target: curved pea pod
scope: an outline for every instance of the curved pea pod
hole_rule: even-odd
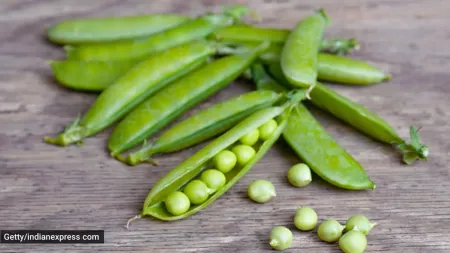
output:
[[[47,32],[47,36],[49,40],[55,43],[68,45],[69,44],[82,44],[101,43],[133,39],[154,34],[176,26],[189,20],[188,16],[176,14],[153,14],[151,15],[144,15],[108,17],[85,18],[64,20],[55,24],[48,28]]]
[[[111,62],[91,61],[81,61],[65,60],[63,61],[51,61],[50,65],[53,71],[55,78],[59,83],[68,88],[79,91],[100,92],[105,89],[139,62],[135,61],[115,61]]]
[[[359,131],[376,140],[396,146],[403,154],[403,161],[407,164],[411,164],[416,160],[427,160],[429,150],[427,146],[422,144],[416,128],[410,126],[410,133],[411,143],[407,143],[407,141],[402,139],[391,125],[382,118],[362,105],[352,101],[344,96],[325,86],[318,83],[311,94],[311,98],[314,105],[330,113],[341,120],[352,126]]]
[[[108,147],[112,156],[116,156],[120,153],[135,146],[154,134],[189,109],[227,86],[252,64],[257,57],[268,48],[269,43],[267,42],[247,53],[228,56],[218,59],[190,73],[179,80],[172,83],[139,105],[121,120],[110,136],[108,143]]]
[[[185,160],[159,180],[153,187],[145,199],[141,213],[136,218],[147,216],[151,216],[158,219],[166,221],[172,221],[186,218],[206,208],[222,195],[243,177],[263,156],[279,138],[287,123],[287,119],[288,103],[281,106],[277,106],[263,109],[254,113],[211,142],[192,156]],[[275,118],[279,123],[277,128],[271,138],[262,143],[252,160],[243,167],[238,167],[225,174],[227,181],[223,187],[218,189],[204,202],[198,205],[191,205],[189,210],[183,214],[175,216],[169,213],[165,207],[164,202],[167,195],[174,191],[180,190],[190,181],[200,176],[201,172],[208,168],[211,161],[215,155],[221,151],[230,147],[249,131],[257,128],[269,120]]]
[[[330,113],[359,131],[376,140],[393,145],[403,154],[403,161],[407,164],[411,164],[416,160],[427,160],[429,153],[429,147],[423,144],[422,145],[417,128],[410,126],[410,132],[411,144],[401,138],[389,123],[375,113],[362,105],[352,101],[350,99],[319,83],[316,83],[315,87],[310,94],[312,103],[321,109]],[[283,75],[279,68],[275,65],[270,65],[269,70],[270,74],[276,79],[282,83],[286,83]]]
[[[283,47],[281,55],[281,67],[283,72],[290,84],[296,87],[308,88],[312,89],[314,86],[317,78],[318,60],[317,54],[318,54],[325,29],[329,23],[329,19],[324,10],[321,9],[313,15],[307,17],[300,21],[289,35]]]
[[[204,64],[210,56],[214,55],[216,46],[203,40],[185,44],[154,55],[136,65],[117,80],[100,94],[86,113],[80,118],[76,119],[74,123],[66,128],[65,131],[55,138],[44,137],[46,142],[57,145],[64,146],[74,143],[79,143],[82,139],[95,134],[101,131],[115,122],[129,112],[137,105],[166,85]]]
[[[327,182],[340,188],[356,190],[363,189],[374,189],[375,185],[370,179],[361,165],[337,143],[333,139],[313,116],[309,112],[302,103],[298,103],[296,107],[290,113],[287,125],[283,132],[283,137],[289,145],[304,162],[310,166],[313,171]],[[255,81],[258,90],[273,90],[279,92],[285,92],[288,88],[283,84],[269,76],[263,66],[255,63],[252,67],[252,76]]]
[[[235,97],[207,108],[173,126],[162,134],[152,143],[144,145],[140,150],[130,154],[123,160],[130,165],[135,165],[141,162],[150,160],[153,155],[160,153],[164,153],[175,152],[202,142],[207,140],[224,132],[242,120],[258,110],[272,106],[285,96],[273,91],[265,90],[263,91],[253,91]]]
[[[299,103],[296,108],[291,113],[289,117],[288,123],[283,133],[283,137],[301,159],[318,175],[326,181],[331,184],[344,189],[354,190],[375,189],[376,185],[370,179],[363,167],[334,140],[311,114],[303,104]]]
[[[213,32],[217,29],[233,24],[241,15],[245,14],[247,9],[241,6],[237,6],[226,11],[222,14],[206,14],[185,22],[180,25],[156,34],[149,37],[136,40],[88,45],[82,45],[75,47],[69,46],[65,47],[68,59],[74,60],[95,61],[124,60],[135,59],[139,59],[158,52],[161,52],[170,48],[195,40],[204,38]]]

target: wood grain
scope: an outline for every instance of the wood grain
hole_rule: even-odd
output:
[[[449,1],[389,0],[304,0],[201,1],[165,0],[143,1],[133,0],[79,0],[3,0],[0,4],[0,178],[0,229],[105,229],[105,245],[64,245],[48,244],[22,245],[0,244],[0,252],[201,252],[272,252],[268,244],[268,234],[274,225],[284,225],[293,228],[293,214],[299,205],[310,205],[316,209],[321,219],[335,218],[343,222],[352,214],[363,213],[379,224],[368,237],[368,252],[441,253],[450,252],[450,144],[449,139],[450,83],[450,36]],[[185,220],[168,224],[147,218],[134,222],[128,231],[123,227],[128,219],[137,214],[146,195],[155,181],[200,147],[195,147],[179,153],[158,157],[162,166],[154,167],[145,165],[129,168],[108,157],[105,145],[109,130],[88,139],[83,147],[59,148],[42,143],[42,137],[59,132],[79,114],[87,110],[97,95],[76,92],[60,87],[54,82],[47,60],[63,58],[63,49],[45,42],[45,29],[50,25],[65,18],[133,14],[157,12],[176,12],[195,15],[211,10],[218,10],[220,4],[246,3],[263,17],[261,25],[292,28],[299,19],[320,7],[325,8],[333,20],[326,37],[357,37],[361,43],[361,50],[352,55],[356,58],[366,60],[393,74],[391,82],[363,88],[329,85],[343,94],[363,104],[385,118],[406,138],[409,125],[420,126],[423,140],[431,149],[430,160],[407,167],[401,164],[398,156],[391,147],[372,141],[331,117],[314,109],[315,114],[331,134],[357,159],[363,164],[377,185],[377,190],[356,192],[337,190],[317,178],[305,189],[290,188],[285,178],[287,169],[299,160],[282,140],[236,185],[207,209]],[[262,205],[252,203],[246,197],[246,187],[253,179],[268,178],[276,185],[277,197],[269,203]],[[284,252],[339,252],[337,245],[319,242],[314,232],[303,233],[295,230],[293,248]],[[187,113],[185,117],[213,103],[250,89],[252,84],[237,82]]]

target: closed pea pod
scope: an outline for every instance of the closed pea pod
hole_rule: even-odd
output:
[[[180,25],[156,34],[147,38],[137,40],[86,45],[81,45],[77,47],[65,47],[67,54],[67,58],[73,60],[96,61],[122,60],[139,59],[155,53],[160,52],[179,45],[195,40],[204,38],[219,28],[230,25],[248,11],[245,7],[237,6],[227,10],[222,14],[206,14],[186,22]]]
[[[109,137],[108,147],[113,157],[124,151],[142,142],[149,137],[174,120],[187,110],[225,87],[251,65],[254,60],[268,47],[269,43],[263,43],[261,46],[247,53],[234,55],[221,58],[206,65],[192,72],[175,82],[162,89],[132,110],[129,114],[125,116],[117,126]]]
[[[271,147],[280,136],[287,122],[287,116],[293,104],[289,101],[282,105],[263,109],[254,113],[214,140],[173,169],[156,183],[150,191],[144,203],[141,214],[131,220],[148,215],[161,220],[171,221],[185,218],[205,208],[228,190],[253,167]],[[270,139],[262,143],[258,148],[258,150],[253,159],[244,166],[235,168],[226,174],[227,183],[221,188],[216,190],[206,201],[199,205],[192,206],[188,211],[181,215],[173,215],[168,212],[164,206],[163,201],[167,195],[183,187],[184,185],[193,180],[209,167],[212,158],[219,152],[228,148],[232,145],[239,141],[240,138],[248,132],[258,127],[272,118],[279,118],[279,127]]]
[[[283,133],[283,137],[300,158],[319,176],[327,182],[340,188],[356,190],[367,189],[375,189],[375,184],[370,179],[362,166],[336,142],[334,140],[311,114],[303,104],[299,103],[291,113],[286,127]],[[269,89],[281,91],[286,88],[278,83],[269,76],[261,65],[254,65],[252,68],[252,75],[256,83],[258,89]]]
[[[282,70],[290,84],[296,87],[310,88],[314,87],[317,77],[318,60],[317,57],[326,27],[329,23],[329,19],[324,10],[320,9],[313,15],[307,17],[299,22],[290,34],[283,47],[280,61]]]
[[[66,128],[64,132],[54,139],[46,136],[45,141],[56,145],[64,146],[74,143],[79,142],[84,138],[96,134],[112,124],[149,96],[169,83],[177,79],[201,65],[215,52],[215,46],[202,40],[189,43],[155,55],[135,66],[129,71],[118,79],[98,96],[94,103],[81,119],[77,119],[73,124]]]
[[[67,60],[63,61],[53,61],[49,63],[53,71],[55,78],[59,83],[68,88],[81,91],[100,92],[105,89],[139,62],[135,61],[112,61],[114,62],[91,61],[87,62],[83,61],[76,61]]]
[[[352,126],[359,131],[376,140],[393,145],[403,154],[403,161],[407,164],[411,164],[416,160],[427,160],[429,150],[427,146],[422,144],[416,128],[411,126],[410,131],[411,144],[400,137],[390,124],[379,116],[362,105],[352,101],[348,98],[342,95],[322,84],[316,83],[315,87],[311,93],[311,102],[316,106],[330,113],[336,117]],[[276,65],[271,65],[269,68],[270,73],[277,79],[284,82],[282,73]]]
[[[181,24],[189,20],[188,16],[176,14],[153,14],[151,15],[119,16],[117,17],[106,17],[84,18],[64,20],[55,24],[48,28],[47,32],[47,36],[50,41],[60,44],[81,44],[102,43],[122,40],[133,39],[154,34]]]
[[[147,144],[139,150],[129,155],[126,160],[129,165],[135,165],[141,162],[149,160],[153,154],[165,153],[178,151],[182,149],[202,142],[224,132],[236,124],[240,121],[258,110],[269,107],[281,99],[284,95],[271,91],[265,90],[263,91],[254,91],[243,94],[214,105],[203,110],[185,120],[178,123],[163,133],[152,143]]]

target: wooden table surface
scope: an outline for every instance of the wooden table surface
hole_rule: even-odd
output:
[[[450,36],[449,1],[429,0],[339,0],[302,1],[290,0],[215,1],[211,0],[96,1],[50,0],[2,0],[0,7],[0,229],[105,229],[105,243],[88,245],[48,244],[0,244],[0,252],[205,252],[272,252],[267,241],[272,226],[285,225],[294,230],[293,248],[284,252],[339,252],[337,245],[320,242],[314,232],[301,232],[293,229],[293,216],[298,205],[309,205],[317,210],[320,220],[333,218],[343,222],[352,214],[364,214],[380,224],[369,234],[367,252],[441,252],[450,252],[450,178],[449,174],[450,150],[449,134],[450,88]],[[314,109],[314,113],[327,129],[365,168],[377,185],[374,191],[345,191],[334,188],[317,178],[305,189],[290,187],[285,178],[287,169],[299,160],[281,139],[262,160],[239,182],[207,209],[185,220],[169,223],[146,218],[134,222],[128,230],[124,228],[127,219],[137,214],[148,191],[157,180],[201,146],[178,153],[159,157],[160,167],[145,165],[130,168],[110,158],[104,146],[110,129],[87,140],[84,146],[60,148],[42,143],[43,136],[58,133],[80,113],[85,112],[97,95],[71,91],[61,87],[54,81],[47,61],[63,58],[62,48],[45,42],[45,27],[65,18],[164,12],[178,12],[196,16],[208,10],[218,10],[221,3],[246,3],[263,17],[261,25],[288,28],[293,27],[298,20],[319,7],[325,8],[333,21],[325,36],[342,38],[357,37],[362,48],[351,56],[373,63],[393,75],[392,81],[369,87],[329,86],[363,104],[389,121],[402,137],[408,138],[409,125],[420,126],[423,140],[431,149],[429,161],[406,166],[401,163],[393,148],[373,141],[331,117]],[[269,179],[276,185],[277,197],[265,205],[252,203],[246,196],[246,186],[254,179]],[[183,118],[213,103],[251,89],[251,83],[236,82],[187,113]]]

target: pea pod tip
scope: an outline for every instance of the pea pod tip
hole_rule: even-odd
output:
[[[128,220],[125,226],[126,230],[127,228],[128,230],[131,223],[132,222],[134,221],[142,218],[142,215],[138,214],[140,215],[137,215],[133,217]]]

